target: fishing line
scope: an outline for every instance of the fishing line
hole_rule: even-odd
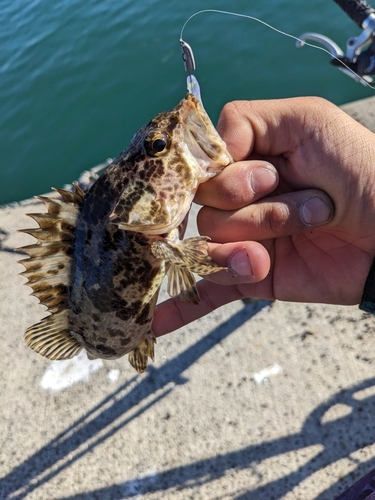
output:
[[[375,90],[375,85],[370,84],[369,82],[356,73],[350,68],[341,60],[323,47],[312,44],[293,35],[289,33],[283,31],[275,27],[260,19],[250,15],[215,9],[204,9],[194,13],[187,19],[182,27],[180,35],[180,40],[183,40],[182,36],[186,26],[194,17],[200,14],[205,13],[216,13],[249,19],[253,20],[278,33],[294,40],[305,46],[320,50],[328,54],[331,58],[335,59],[341,63],[344,67],[354,75],[360,79],[360,82],[374,90]]]

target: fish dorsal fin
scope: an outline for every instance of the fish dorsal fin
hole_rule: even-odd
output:
[[[67,359],[73,357],[81,350],[81,346],[74,337],[70,334],[67,313],[67,288],[69,284],[71,267],[71,257],[75,226],[84,193],[79,187],[75,185],[75,192],[58,189],[53,189],[60,194],[61,199],[42,196],[38,197],[46,205],[47,213],[27,214],[37,222],[39,227],[20,230],[36,238],[37,242],[18,249],[29,255],[29,258],[19,261],[25,268],[25,272],[19,273],[29,279],[25,284],[33,289],[32,295],[36,296],[42,304],[46,306],[50,315],[35,325],[27,329],[25,336],[26,343],[38,353],[50,359]]]

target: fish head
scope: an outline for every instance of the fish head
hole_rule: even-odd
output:
[[[182,101],[172,110],[158,114],[134,135],[132,142],[119,163],[122,167],[122,175],[127,176],[123,189],[110,219],[122,229],[150,234],[166,234],[180,225],[186,217],[199,184],[215,176],[233,161],[224,142],[220,137],[200,101],[189,92]]]

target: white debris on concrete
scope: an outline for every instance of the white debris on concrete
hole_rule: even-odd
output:
[[[119,377],[120,372],[121,371],[117,369],[113,369],[108,372],[107,377],[108,381],[109,381],[113,383],[117,381]]]
[[[279,374],[283,371],[280,365],[276,364],[272,364],[274,365],[265,368],[260,371],[253,374],[252,376],[253,380],[258,384],[261,384],[267,382],[268,378]]]
[[[103,363],[101,359],[89,361],[86,354],[83,350],[79,355],[71,359],[60,361],[52,361],[47,368],[40,382],[40,387],[45,390],[60,391],[69,387],[78,382],[82,381],[87,382],[93,373],[103,367]]]

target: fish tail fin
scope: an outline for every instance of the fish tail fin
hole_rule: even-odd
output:
[[[136,348],[129,353],[128,358],[130,363],[139,373],[143,373],[147,369],[148,357],[150,357],[154,362],[154,344],[156,343],[156,339],[153,337],[148,337],[139,342]]]
[[[71,257],[76,221],[79,214],[84,192],[76,185],[74,192],[61,189],[53,189],[60,194],[61,199],[42,196],[38,197],[46,206],[48,212],[27,214],[37,222],[39,227],[19,230],[34,237],[37,241],[33,244],[25,246],[19,249],[30,257],[19,261],[26,269],[21,274],[29,280],[25,283],[33,289],[32,295],[36,296],[42,304],[46,306],[50,315],[26,331],[25,338],[28,345],[41,354],[51,359],[66,359],[79,353],[77,341],[71,336],[68,329],[67,304],[68,295],[67,288],[69,284],[71,267]]]
[[[51,315],[43,319],[38,323],[28,328],[25,333],[25,340],[27,345],[37,353],[51,360],[58,360],[69,359],[75,356],[81,351],[82,347],[74,337],[70,333],[68,327],[69,325],[67,315],[67,311],[63,311]]]

